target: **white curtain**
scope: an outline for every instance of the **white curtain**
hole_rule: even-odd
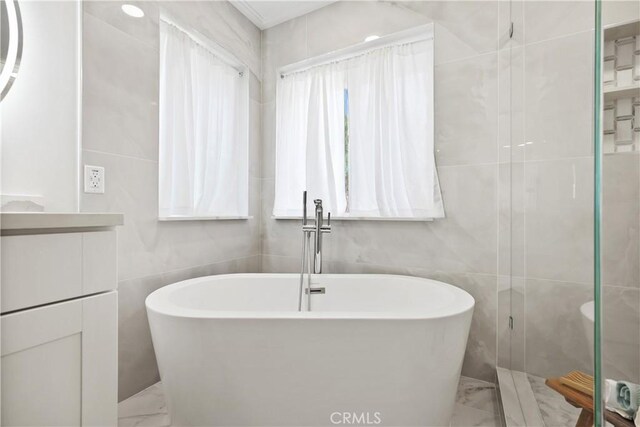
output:
[[[444,212],[434,159],[433,70],[433,45],[431,39],[409,44],[382,48],[351,60],[349,78],[351,179],[350,210],[352,215],[362,217],[410,217],[439,218],[444,216]]]
[[[160,141],[159,164],[159,217],[231,217],[248,216],[248,125],[242,78],[238,70],[219,58],[207,48],[201,45],[180,29],[162,20],[160,26]]]
[[[444,218],[444,211],[434,158],[433,71],[433,39],[383,47],[327,65],[323,65],[286,76],[279,81],[277,91],[277,143],[275,216],[300,215],[302,190],[308,190],[311,198],[322,198],[333,215],[350,217],[415,218]],[[344,90],[348,90],[348,157],[344,154]],[[348,189],[345,191],[345,175],[348,175]],[[345,158],[348,158],[348,170],[345,174]]]
[[[286,76],[279,82],[277,92],[277,109],[276,184],[274,215],[279,216],[301,215],[302,192],[306,189],[312,198],[322,198],[325,209],[335,214],[346,210],[344,136],[344,96],[346,76],[340,64],[329,64],[301,73],[296,73]]]

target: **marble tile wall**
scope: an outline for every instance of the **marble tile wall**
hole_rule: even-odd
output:
[[[275,160],[275,82],[279,67],[358,43],[370,34],[383,35],[430,22],[435,22],[435,85],[436,157],[447,219],[423,223],[360,221],[335,221],[332,233],[326,240],[325,254],[327,272],[373,272],[407,274],[444,280],[466,289],[475,296],[477,305],[463,370],[464,375],[491,381],[495,379],[496,349],[497,242],[498,132],[498,65],[497,48],[498,2],[385,2],[341,1],[301,17],[286,22],[263,32],[263,165],[262,216],[263,272],[298,271],[301,241],[300,227],[298,221],[276,220],[271,217],[273,203]]]
[[[84,1],[83,34],[83,130],[82,163],[106,167],[106,194],[81,194],[81,210],[85,212],[121,212],[125,214],[125,225],[119,229],[119,399],[125,399],[159,380],[144,307],[145,297],[155,289],[178,280],[210,274],[259,271],[261,267],[260,217],[261,167],[260,155],[261,61],[261,31],[227,2],[134,2],[146,12],[144,18],[134,19],[122,13],[119,1]],[[158,140],[158,106],[159,16],[162,9],[184,25],[188,25],[232,52],[249,67],[251,100],[250,117],[250,219],[241,221],[157,222]]]

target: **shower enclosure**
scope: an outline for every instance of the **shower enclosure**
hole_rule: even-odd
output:
[[[506,425],[574,426],[581,411],[546,385],[544,380],[577,371],[595,376],[595,397],[601,393],[600,384],[607,378],[640,383],[640,252],[639,247],[640,179],[640,3],[620,1],[555,2],[513,1],[503,4],[500,44],[500,148],[498,272],[498,378]],[[602,405],[595,399],[595,424],[602,425]]]

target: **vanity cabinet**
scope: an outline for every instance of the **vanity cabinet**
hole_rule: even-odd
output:
[[[114,226],[122,222],[121,217],[105,216],[102,221],[87,221],[80,213],[70,219],[29,218],[27,223],[2,213],[1,253],[1,327],[0,368],[1,400],[0,417],[2,426],[117,426],[117,238]],[[12,224],[26,228],[12,229]]]

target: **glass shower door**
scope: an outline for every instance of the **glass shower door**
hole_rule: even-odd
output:
[[[556,379],[576,371],[588,376],[594,376],[594,307],[595,283],[594,226],[597,216],[594,212],[597,152],[594,139],[595,111],[596,5],[595,1],[583,2],[514,1],[504,4],[502,29],[511,30],[508,37],[500,38],[500,170],[499,263],[500,279],[498,297],[498,373],[503,407],[507,416],[507,425],[535,425],[574,426],[582,410],[569,403],[553,384]],[[512,389],[511,398],[504,393]]]
[[[640,2],[605,1],[601,5],[601,22],[596,27],[601,36],[596,50],[595,85],[599,92],[594,107],[594,115],[600,119],[594,128],[596,140],[595,185],[595,206],[596,218],[594,230],[596,250],[594,311],[588,313],[594,315],[596,383],[603,399],[607,398],[605,383],[626,382],[640,385],[640,115]],[[604,402],[599,398],[598,421],[611,420],[617,414],[606,410]],[[611,409],[611,394],[607,406]]]

